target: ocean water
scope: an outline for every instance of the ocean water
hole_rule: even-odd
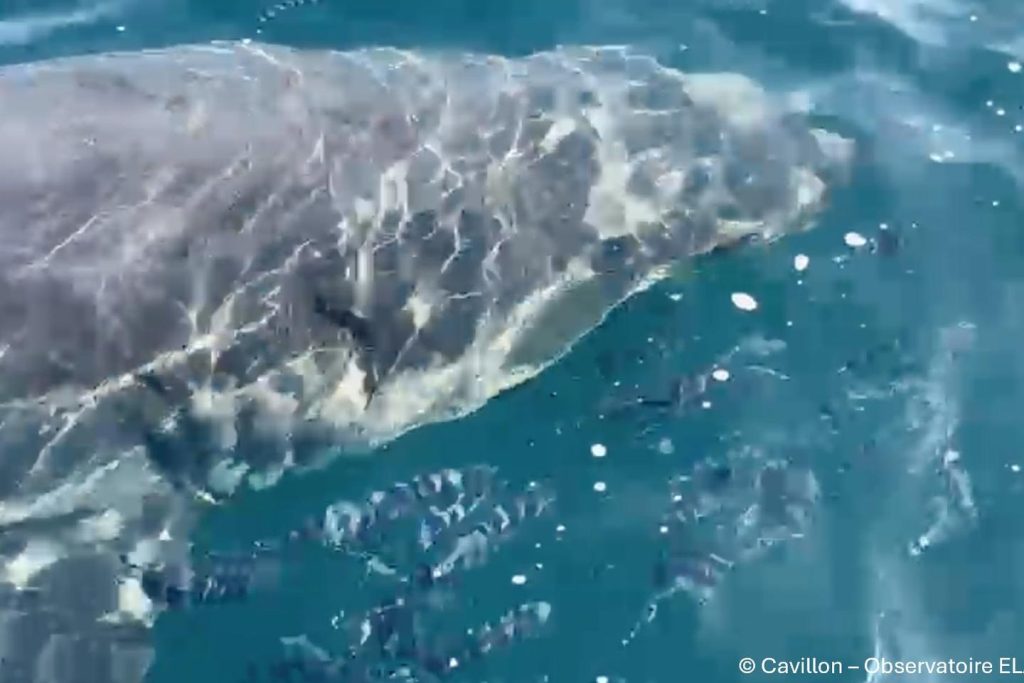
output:
[[[406,680],[705,682],[779,678],[737,669],[741,658],[841,660],[845,671],[831,675],[786,675],[787,680],[981,680],[984,676],[869,673],[863,662],[872,655],[902,661],[1024,659],[1024,534],[1019,523],[1024,487],[1024,361],[1018,348],[1024,331],[1024,155],[1024,4],[1010,0],[633,0],[460,1],[302,0],[278,6],[246,0],[113,0],[106,2],[4,0],[0,5],[0,62],[241,38],[312,48],[351,49],[378,45],[517,56],[568,44],[626,44],[684,72],[740,72],[806,108],[814,120],[853,139],[858,147],[852,172],[812,231],[699,258],[618,307],[554,366],[461,419],[418,428],[370,453],[343,453],[319,470],[288,475],[266,490],[246,490],[205,512],[193,537],[196,558],[212,551],[250,553],[258,541],[283,538],[338,500],[358,501],[422,474],[487,465],[516,493],[544,489],[554,499],[542,512],[517,520],[509,534],[487,532],[487,558],[458,565],[421,596],[399,579],[422,522],[433,517],[423,507],[405,527],[337,549],[300,541],[273,555],[270,584],[244,599],[167,611],[156,620],[150,683],[320,679],[307,648],[304,667],[287,665],[285,639],[304,636],[333,659],[385,626],[374,606],[397,593],[412,602],[421,646],[449,664],[442,673],[412,672]],[[480,658],[459,660],[457,643],[518,606],[540,603],[546,618]],[[364,655],[381,669],[337,680],[385,680],[394,657]],[[463,537],[438,530],[441,549]]]

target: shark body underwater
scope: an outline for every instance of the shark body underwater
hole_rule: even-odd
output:
[[[851,142],[814,127],[745,78],[734,74],[686,75],[620,47],[570,47],[519,58],[375,49],[332,53],[241,42],[80,56],[0,68],[0,586],[0,652],[5,682],[139,681],[153,658],[146,633],[158,609],[124,564],[187,558],[189,529],[204,502],[226,500],[239,485],[269,486],[289,467],[309,465],[331,450],[371,449],[417,426],[463,416],[554,362],[622,300],[655,282],[672,265],[753,235],[771,238],[811,226],[851,164]]]

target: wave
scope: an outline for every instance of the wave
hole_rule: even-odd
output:
[[[65,12],[39,13],[0,19],[0,46],[18,46],[30,44],[57,32],[70,28],[92,24],[115,15],[123,7],[119,2],[107,2],[89,6],[85,6]]]
[[[997,0],[993,2],[973,2],[958,0],[839,0],[845,8],[859,15],[872,17],[891,26],[920,45],[931,47],[958,48],[982,47],[1018,59],[1024,58],[1024,37],[1019,30],[1024,14],[1021,5],[1013,0]]]

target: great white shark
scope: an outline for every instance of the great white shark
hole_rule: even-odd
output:
[[[225,500],[238,485],[268,486],[288,468],[313,462],[331,450],[373,448],[419,425],[462,416],[553,363],[621,301],[663,277],[674,264],[756,235],[768,240],[812,226],[851,164],[852,142],[814,126],[752,81],[737,74],[684,74],[623,47],[567,47],[519,58],[376,48],[348,52],[308,51],[246,41],[80,56],[0,68],[0,568],[0,679],[14,681],[137,681],[151,659],[145,633],[155,611],[136,581],[123,575],[123,555],[142,561],[187,554],[188,528],[198,505]]]

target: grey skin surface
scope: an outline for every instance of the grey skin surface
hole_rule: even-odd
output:
[[[568,48],[519,59],[374,50],[345,53],[307,52],[260,44],[227,43],[83,57],[0,68],[0,552],[0,653],[5,681],[135,681],[150,657],[143,636],[152,612],[121,570],[120,553],[141,562],[184,555],[195,502],[223,499],[242,481],[262,487],[331,447],[370,448],[420,424],[461,416],[554,361],[621,300],[652,282],[670,264],[754,234],[770,238],[809,226],[849,162],[850,144],[777,107],[757,86],[736,75],[686,76],[619,48]]]

